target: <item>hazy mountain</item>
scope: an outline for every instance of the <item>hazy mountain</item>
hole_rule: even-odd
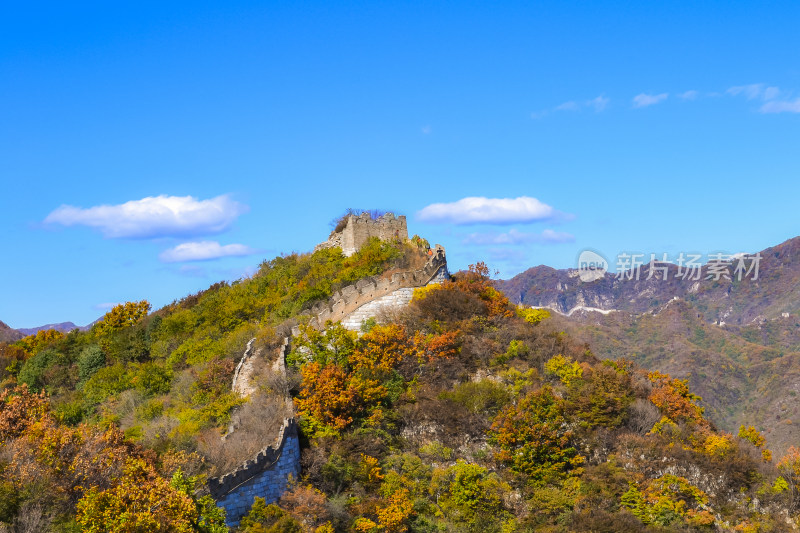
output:
[[[31,335],[43,330],[53,329],[65,333],[77,328],[83,330],[87,329],[78,326],[72,322],[64,322],[49,324],[32,328],[18,328],[17,330],[24,336]]]

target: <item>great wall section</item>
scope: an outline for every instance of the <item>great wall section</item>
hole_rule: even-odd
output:
[[[389,277],[373,276],[344,287],[328,299],[301,313],[301,320],[316,329],[324,328],[327,322],[339,322],[349,330],[358,331],[365,320],[378,316],[384,311],[400,308],[411,301],[414,289],[441,282],[449,278],[444,247],[437,245],[429,253],[427,261],[422,269],[394,273]],[[291,417],[285,419],[275,442],[265,447],[257,455],[229,473],[208,480],[209,491],[218,504],[226,510],[226,522],[231,527],[236,527],[252,505],[255,497],[263,497],[268,504],[277,501],[285,491],[291,478],[298,479],[300,472],[300,452],[297,422]],[[351,255],[372,236],[387,240],[408,240],[405,216],[396,217],[390,213],[376,220],[368,216],[349,216],[345,227],[340,231],[334,231],[326,242],[319,245],[314,249],[341,246],[345,255]],[[241,360],[237,366],[232,386],[233,390],[246,397],[252,390],[247,373],[254,355],[251,340],[247,345]],[[291,349],[291,337],[286,337],[280,349],[272,371],[285,373],[285,358]],[[292,331],[292,336],[298,335],[301,331],[296,326]],[[287,397],[287,407],[292,405],[291,399]],[[236,429],[232,423],[228,434]]]

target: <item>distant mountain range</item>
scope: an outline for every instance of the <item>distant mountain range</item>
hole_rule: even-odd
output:
[[[498,286],[513,302],[556,310],[553,318],[574,336],[584,340],[598,356],[610,358],[630,358],[645,368],[667,372],[682,379],[689,379],[691,389],[702,396],[710,417],[724,429],[735,433],[741,423],[754,424],[765,432],[771,446],[782,453],[789,445],[800,446],[800,318],[800,236],[760,252],[758,279],[753,279],[753,272],[738,281],[734,271],[738,258],[729,267],[729,280],[704,266],[699,279],[685,280],[677,277],[678,265],[663,263],[642,266],[637,280],[606,273],[594,281],[584,282],[576,269],[557,270],[546,266],[534,267],[508,280],[498,282]]]
[[[85,330],[89,328],[85,327],[80,327],[72,322],[64,322],[60,323],[48,324],[33,328],[20,328],[16,329],[25,336],[37,333],[39,331],[52,329],[66,333],[75,329]]]
[[[43,330],[54,329],[66,333],[74,329],[87,330],[91,326],[84,326],[80,327],[72,322],[67,322],[48,324],[32,328],[22,328],[14,329],[0,320],[0,342],[12,342],[29,335],[31,335]]]
[[[709,322],[743,325],[780,317],[785,313],[794,314],[800,312],[800,236],[759,252],[758,278],[754,280],[754,272],[738,281],[734,273],[737,263],[735,259],[728,269],[729,279],[706,279],[715,276],[706,265],[702,269],[699,280],[677,278],[679,266],[669,263],[644,264],[640,269],[638,279],[621,279],[616,275],[607,273],[595,281],[582,282],[577,269],[558,270],[545,266],[534,267],[506,281],[499,282],[499,286],[512,301],[531,306],[549,307],[563,314],[569,314],[584,308],[625,311],[633,313],[656,312],[668,302],[676,298],[691,302],[701,311],[705,320]],[[745,261],[747,267],[752,261]]]

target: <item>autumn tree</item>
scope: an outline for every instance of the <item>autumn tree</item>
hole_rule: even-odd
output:
[[[552,388],[546,386],[525,396],[515,405],[509,405],[498,414],[491,427],[490,436],[491,441],[497,448],[495,455],[496,459],[510,466],[512,470],[527,477],[535,485],[542,484],[558,479],[582,464],[583,460],[571,443],[573,433],[567,429],[561,400],[554,395]]]
[[[64,334],[58,330],[52,329],[48,329],[46,330],[41,330],[31,335],[25,337],[16,342],[15,344],[23,349],[27,353],[31,355],[35,354],[41,349],[65,337]]]
[[[649,398],[651,402],[659,408],[664,415],[674,422],[682,421],[693,422],[705,430],[710,427],[708,421],[703,418],[704,408],[698,404],[703,399],[689,391],[688,380],[673,379],[670,375],[657,372],[650,372],[647,377],[653,384],[653,388]]]
[[[151,307],[150,303],[145,300],[137,302],[127,302],[123,304],[118,304],[105,314],[101,321],[96,324],[93,329],[100,335],[107,335],[129,326],[134,325],[147,315]]]
[[[460,290],[477,295],[487,306],[490,316],[510,317],[514,314],[510,309],[510,304],[508,298],[495,288],[491,280],[489,267],[483,262],[479,262],[468,266],[468,271],[460,273],[455,278],[454,286]]]
[[[158,475],[154,468],[142,459],[130,459],[126,461],[122,475],[113,486],[105,490],[89,489],[77,505],[77,522],[85,533],[136,533],[145,531],[152,532],[188,533],[199,531],[214,533],[225,531],[224,523],[220,523],[220,514],[210,517],[205,517],[201,515],[196,504],[189,495]]]
[[[786,484],[789,493],[790,511],[796,511],[800,505],[800,449],[794,446],[791,446],[784,457],[779,461],[777,466],[782,478]]]
[[[23,434],[33,423],[45,416],[49,411],[49,405],[43,393],[35,394],[31,392],[27,386],[23,384],[12,389],[6,389],[0,392],[0,445]]]
[[[757,448],[761,449],[762,458],[766,462],[770,462],[772,459],[772,451],[763,447],[766,443],[766,438],[753,426],[749,426],[741,425],[738,432],[739,437],[749,442]]]
[[[458,460],[455,465],[445,469],[440,469],[434,472],[430,490],[436,495],[439,506],[452,520],[462,523],[474,523],[484,517],[494,517],[504,512],[503,495],[510,490],[510,486],[500,480],[496,474],[489,473],[485,467],[462,460]]]

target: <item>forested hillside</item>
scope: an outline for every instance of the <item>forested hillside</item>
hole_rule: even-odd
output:
[[[213,287],[151,313],[146,300],[116,307],[88,332],[43,332],[0,347],[0,527],[8,531],[226,531],[222,515],[205,489],[205,480],[247,457],[248,444],[235,435],[269,439],[251,427],[272,423],[256,415],[268,412],[270,394],[284,385],[291,392],[302,432],[302,474],[277,503],[257,501],[238,529],[245,532],[632,531],[783,531],[796,529],[800,499],[800,451],[792,447],[784,457],[773,457],[758,430],[746,424],[732,434],[719,431],[707,418],[687,383],[623,360],[600,360],[589,346],[562,331],[547,311],[515,308],[494,286],[481,262],[442,284],[417,289],[408,308],[365,322],[360,335],[329,323],[322,332],[305,326],[299,313],[344,285],[369,276],[407,268],[426,253],[414,244],[372,241],[348,259],[337,248],[267,260],[252,278]],[[268,362],[292,327],[299,323],[301,333],[292,340],[285,383],[275,383],[265,363],[263,386],[247,400],[230,390],[234,368],[249,339],[256,338],[261,358]],[[220,439],[234,410],[251,414],[224,444]]]

